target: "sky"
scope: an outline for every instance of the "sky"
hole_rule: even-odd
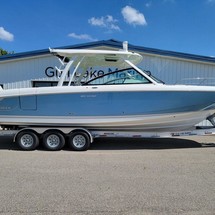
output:
[[[215,0],[6,0],[0,0],[0,7],[1,11],[0,20],[0,48],[17,53],[37,50],[78,44],[82,44],[96,41],[113,39],[121,41],[127,41],[131,44],[151,48],[208,56],[215,56]]]

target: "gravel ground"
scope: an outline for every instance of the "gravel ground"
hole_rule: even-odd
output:
[[[149,215],[164,214],[215,215],[215,137],[191,137],[187,139],[147,139],[143,140],[133,139],[100,139],[95,141],[90,150],[83,152],[74,152],[67,149],[55,152],[50,152],[43,149],[27,152],[18,150],[11,142],[11,137],[1,137],[0,142],[0,214],[9,215],[41,214],[54,215],[117,215]]]

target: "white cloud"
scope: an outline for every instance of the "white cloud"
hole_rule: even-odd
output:
[[[11,33],[7,31],[2,27],[0,27],[0,40],[13,41],[14,39],[14,35]]]
[[[131,24],[135,26],[138,25],[147,25],[147,23],[145,19],[144,15],[134,8],[133,8],[129,6],[124,6],[126,7],[122,8],[121,12],[125,20],[128,24]]]
[[[75,33],[71,33],[69,34],[68,35],[68,36],[73,38],[83,40],[95,41],[98,40],[93,38],[89,35],[87,34],[79,34],[79,35]]]
[[[105,28],[109,30],[115,30],[120,31],[120,27],[117,24],[118,20],[113,18],[111,15],[106,15],[108,16],[103,16],[99,18],[91,17],[93,18],[88,19],[88,23],[94,26],[102,27]]]
[[[104,18],[105,17],[97,18],[93,17],[89,19],[88,22],[89,23],[92,25],[101,27],[105,27]]]

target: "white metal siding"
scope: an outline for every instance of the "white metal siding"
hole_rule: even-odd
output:
[[[51,56],[40,56],[30,59],[25,59],[21,60],[11,61],[0,62],[0,84],[4,84],[5,89],[6,88],[10,87],[14,88],[21,87],[26,87],[30,84],[27,84],[26,80],[39,79],[44,78],[45,76],[45,69],[51,65],[54,67],[54,66],[58,64],[58,61],[56,57],[49,55]],[[16,82],[15,85],[11,83]]]
[[[206,84],[215,85],[215,64],[211,64],[203,62],[199,62],[189,61],[181,59],[154,56],[150,55],[150,56],[143,53],[142,52],[143,58],[143,62],[141,63],[141,67],[146,70],[150,70],[154,76],[159,78],[165,82],[167,84],[178,84],[182,83],[181,80],[189,78],[212,78],[203,84]]]

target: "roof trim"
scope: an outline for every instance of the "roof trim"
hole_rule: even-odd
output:
[[[149,54],[165,56],[184,59],[189,60],[204,62],[215,63],[215,58],[206,56],[191,54],[178,52],[163,50],[158,49],[139,46],[129,44],[127,48],[133,51],[141,52]],[[79,44],[60,47],[56,47],[56,49],[84,49],[96,47],[101,46],[108,46],[114,48],[122,49],[122,41],[114,40],[115,39],[112,39],[108,40],[104,40],[86,43]],[[43,50],[38,50],[34,51],[12,54],[1,56],[0,57],[0,62],[2,61],[13,60],[17,59],[24,58],[32,57],[40,55],[46,55],[50,53],[48,49],[41,49]]]

